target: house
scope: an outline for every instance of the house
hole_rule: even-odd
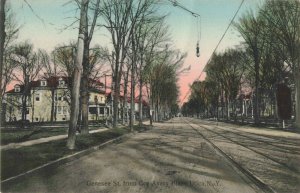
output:
[[[107,101],[106,98],[105,91],[99,89],[93,88],[92,88],[88,91],[90,91],[89,100],[89,120],[99,120],[109,115],[109,111],[110,107],[107,106],[106,101]]]
[[[148,101],[147,103],[145,99],[142,99],[142,110],[143,118],[145,118],[149,117],[149,106]],[[119,101],[120,101],[118,105],[119,111],[119,118],[122,118],[123,112],[122,114],[123,108],[124,96],[122,95],[119,96]],[[138,118],[139,116],[139,100],[137,96],[134,100],[134,105],[135,117]],[[129,115],[131,107],[131,101],[130,97],[127,97],[127,102],[125,108],[125,112],[127,109]],[[111,106],[111,101],[112,103],[111,97],[111,93],[108,93],[107,96],[107,105],[110,106]],[[125,117],[127,114],[126,112],[126,114]]]
[[[71,78],[67,77],[50,77],[48,78],[40,79],[36,81],[31,81],[27,86],[16,84],[13,89],[10,90],[5,93],[6,109],[6,113],[5,118],[6,122],[22,120],[22,116],[26,120],[33,122],[62,121],[66,121],[70,119],[70,103],[71,94],[70,90],[71,86]],[[97,120],[104,117],[108,113],[106,105],[106,98],[102,83],[94,80],[89,79],[89,89],[90,93],[89,100],[89,120]]]

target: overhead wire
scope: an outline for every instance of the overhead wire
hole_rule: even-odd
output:
[[[242,0],[237,10],[231,20],[227,27],[218,43],[212,53],[209,59],[206,63],[201,71],[200,75],[194,80],[194,82],[200,79],[204,71],[205,67],[209,64],[211,60],[213,55],[214,55],[220,44],[224,38],[226,34],[233,22],[243,4],[245,0]],[[188,95],[189,95],[191,91],[191,86],[188,91],[184,97],[181,101],[180,103],[181,105],[179,106],[182,106],[184,101]]]

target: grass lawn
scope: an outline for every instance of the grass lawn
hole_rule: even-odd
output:
[[[13,129],[15,130],[7,129],[5,129],[1,130],[1,136],[0,134],[1,140],[1,145],[5,145],[11,143],[17,143],[35,139],[37,139],[45,137],[49,137],[59,135],[67,134],[67,132],[68,128],[64,127],[60,127],[56,128],[39,128],[24,130],[20,129],[20,130]],[[101,127],[99,126],[97,127],[91,126],[90,129],[91,130],[99,129]]]
[[[1,179],[4,180],[10,177],[15,176],[24,172],[42,165],[49,162],[74,153],[102,143],[130,132],[128,128],[124,127],[108,130],[103,132],[84,135],[78,135],[76,141],[76,150],[68,150],[66,147],[66,139],[51,142],[30,146],[14,149],[5,150],[1,152]],[[141,128],[135,125],[135,130],[142,130],[146,127]]]

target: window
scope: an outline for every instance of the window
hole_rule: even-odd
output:
[[[62,109],[63,109],[63,113],[64,115],[68,114],[68,111],[67,106],[63,106]]]
[[[60,95],[58,95],[57,99],[58,101],[62,101],[63,97]]]
[[[36,121],[40,120],[36,117],[35,120]]]
[[[89,113],[92,114],[97,114],[97,108],[95,107],[89,107]]]
[[[94,102],[97,103],[98,103],[98,97],[96,96],[94,96]]]
[[[47,81],[43,80],[41,82],[41,86],[46,86],[47,85]]]
[[[100,114],[104,114],[104,108],[100,108]]]
[[[35,101],[40,101],[40,94],[39,93],[35,93]]]
[[[63,96],[59,94],[59,96],[58,94],[55,98],[56,101],[63,101],[64,99],[64,97]]]
[[[57,109],[57,114],[60,114],[58,115],[62,114],[62,106],[58,106]]]
[[[68,112],[68,107],[66,106],[58,106],[57,109],[57,114],[62,115],[66,115],[70,112]]]
[[[26,114],[29,114],[29,108],[26,108]]]
[[[15,92],[20,92],[20,86],[15,86],[14,90],[15,88]]]

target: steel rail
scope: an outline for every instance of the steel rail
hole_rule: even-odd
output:
[[[253,174],[248,170],[242,166],[232,158],[228,155],[210,140],[202,134],[199,130],[195,128],[186,120],[183,120],[194,130],[211,146],[219,155],[223,157],[230,163],[234,170],[238,172],[240,176],[242,174],[245,179],[245,177],[249,180],[256,186],[254,186],[250,183],[249,185],[256,190],[261,190],[266,193],[276,193],[276,191],[274,190]],[[195,124],[201,127],[203,127],[197,124]]]

